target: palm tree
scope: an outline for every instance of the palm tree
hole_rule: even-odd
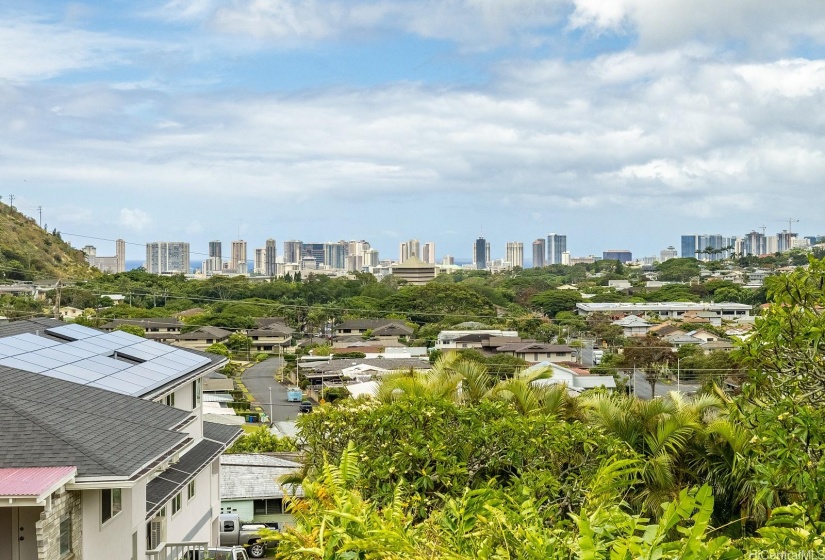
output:
[[[653,515],[658,515],[660,511],[659,504],[676,498],[680,489],[691,483],[698,481],[690,460],[686,458],[702,439],[706,423],[721,407],[720,400],[711,395],[703,395],[690,399],[672,391],[667,397],[644,401],[626,395],[612,394],[599,394],[581,398],[580,405],[584,410],[587,419],[623,441],[644,458],[641,476],[645,485],[636,498],[636,502]]]

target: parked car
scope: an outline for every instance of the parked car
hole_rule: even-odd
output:
[[[300,405],[299,410],[302,413],[307,413],[312,412],[313,408],[313,406],[311,402],[307,400],[303,400]]]
[[[212,547],[208,548],[205,557],[201,551],[189,551],[183,556],[187,560],[250,560],[243,546],[231,546],[225,547],[221,547]]]
[[[219,516],[220,530],[220,542],[221,546],[246,547],[246,550],[251,558],[261,558],[266,554],[267,543],[260,542],[260,531],[263,529],[280,530],[278,523],[252,523],[243,524],[237,514],[222,514]]]

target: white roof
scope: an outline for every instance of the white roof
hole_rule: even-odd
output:
[[[718,311],[727,310],[751,310],[751,306],[746,304],[732,303],[704,303],[682,302],[655,302],[651,303],[576,303],[578,309],[588,312],[621,311],[657,311],[670,310],[685,311],[694,310],[698,311],[707,310],[714,310]]]
[[[241,455],[221,455],[221,500],[258,499],[283,498],[285,494],[303,496],[303,488],[299,485],[282,485],[279,481],[281,476],[293,473],[300,469],[301,464],[276,457],[257,454]]]
[[[650,327],[651,323],[642,319],[635,315],[630,315],[619,320],[613,322],[612,324],[617,325],[624,327]]]
[[[347,390],[354,399],[364,395],[373,397],[377,394],[378,386],[378,381],[368,381],[366,382],[356,383],[345,386]]]
[[[528,372],[548,368],[552,369],[552,376],[547,379],[541,379],[533,381],[533,384],[537,386],[561,384],[566,384],[570,393],[578,393],[588,389],[599,387],[605,387],[609,389],[616,389],[615,379],[611,376],[595,375],[580,375],[569,369],[552,362],[545,361],[524,370],[524,372]]]

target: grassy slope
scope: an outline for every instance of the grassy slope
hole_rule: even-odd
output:
[[[94,274],[86,262],[82,251],[73,248],[67,243],[40,228],[35,220],[16,211],[12,211],[8,205],[0,203],[0,279],[18,279],[39,280],[49,278],[64,279],[90,278]]]

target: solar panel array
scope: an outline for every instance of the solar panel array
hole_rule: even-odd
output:
[[[208,358],[120,331],[105,333],[76,324],[70,324],[49,329],[44,331],[67,342],[63,342],[29,333],[0,338],[0,366],[6,366],[128,395],[141,396],[209,363]]]

